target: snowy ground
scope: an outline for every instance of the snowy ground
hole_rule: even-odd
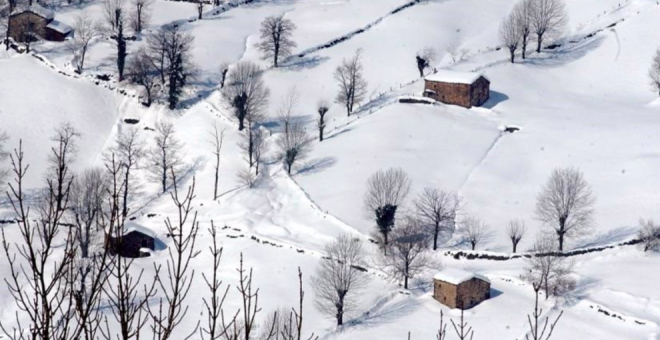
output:
[[[658,44],[660,8],[655,0],[567,0],[571,23],[560,48],[531,56],[526,62],[509,65],[505,51],[496,51],[499,21],[515,2],[510,0],[429,0],[388,16],[408,0],[272,0],[243,5],[218,14],[208,5],[202,20],[188,22],[197,14],[191,3],[156,0],[150,31],[164,24],[177,21],[195,36],[194,58],[202,74],[181,109],[169,112],[161,103],[146,109],[137,102],[136,89],[112,83],[95,85],[95,74],[113,74],[112,45],[103,38],[93,44],[84,74],[74,78],[71,66],[71,53],[63,43],[37,43],[32,48],[49,61],[45,63],[31,56],[0,52],[0,128],[10,133],[12,148],[22,139],[30,166],[29,188],[41,187],[53,128],[69,120],[82,134],[74,170],[100,164],[102,151],[110,145],[117,133],[130,128],[122,119],[139,117],[139,135],[151,144],[154,134],[147,129],[163,118],[174,122],[197,185],[196,203],[202,230],[194,265],[198,273],[208,268],[209,222],[222,227],[223,279],[234,285],[238,254],[243,253],[249,266],[254,267],[264,312],[297,303],[296,270],[303,269],[306,295],[306,330],[326,339],[404,339],[410,330],[413,339],[433,339],[440,310],[455,320],[459,313],[435,303],[428,288],[431,269],[408,291],[370,270],[371,281],[361,298],[364,308],[339,330],[315,309],[310,281],[324,244],[340,233],[352,233],[366,239],[374,227],[361,210],[366,178],[379,169],[402,166],[414,181],[411,197],[427,186],[458,192],[465,202],[465,212],[489,223],[494,235],[481,249],[506,253],[510,248],[503,231],[510,219],[524,218],[530,231],[521,247],[527,250],[539,229],[533,215],[536,194],[554,167],[579,166],[597,195],[595,227],[589,234],[570,243],[571,249],[611,244],[635,237],[639,217],[653,218],[660,207],[660,183],[655,179],[660,165],[659,142],[660,104],[647,85],[647,67]],[[314,113],[318,99],[333,99],[337,88],[331,73],[341,61],[362,47],[369,95],[359,112],[349,119],[339,104],[331,106],[328,139],[315,144],[311,156],[288,176],[271,151],[255,189],[244,188],[234,174],[246,165],[237,147],[238,129],[223,107],[217,89],[219,64],[251,59],[268,68],[255,47],[260,23],[266,16],[284,14],[296,23],[297,53],[279,69],[268,69],[264,79],[272,92],[266,127],[275,139],[279,130],[275,109],[289,89],[295,86],[302,96],[296,115],[315,136]],[[575,257],[578,288],[565,299],[543,302],[547,314],[564,313],[554,339],[660,339],[660,294],[656,286],[660,258],[625,247]],[[476,330],[475,339],[524,339],[527,314],[532,311],[534,296],[530,287],[519,280],[525,261],[454,260],[437,252],[441,263],[482,273],[493,281],[493,298],[465,314]],[[413,54],[427,45],[440,51],[436,67],[483,71],[491,81],[491,99],[481,108],[465,109],[443,105],[399,104],[398,96],[422,93]],[[157,195],[157,185],[144,181],[132,210],[137,222],[154,229],[167,244],[163,219],[173,217],[169,195]],[[227,131],[221,159],[220,199],[212,200],[212,162],[209,130],[214,121]],[[100,19],[102,3],[96,1],[58,9],[58,19],[71,25],[81,9]],[[204,281],[198,279],[192,288],[190,322],[180,331],[183,335],[200,312]],[[455,41],[470,51],[466,60],[455,63],[443,50]],[[16,308],[2,287],[0,293],[1,319],[11,318]],[[166,251],[136,262],[139,268],[151,271],[152,262],[165,263]],[[364,27],[364,32],[325,50],[316,48]],[[501,132],[507,124],[522,128],[514,134]],[[144,44],[144,36],[129,45],[131,52]],[[11,216],[3,199],[0,219]],[[15,235],[15,225],[4,224],[7,234]],[[234,294],[227,303],[235,307],[239,303]],[[0,272],[6,273],[7,265],[3,259]],[[191,185],[191,175],[181,185]]]

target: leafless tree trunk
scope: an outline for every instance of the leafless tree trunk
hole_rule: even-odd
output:
[[[195,271],[189,267],[195,252],[195,246],[198,230],[197,213],[192,211],[192,203],[195,197],[195,178],[188,189],[186,194],[183,198],[179,196],[175,173],[171,169],[171,174],[173,182],[173,191],[170,195],[177,211],[178,217],[174,223],[168,217],[165,222],[167,232],[171,237],[173,245],[169,249],[169,258],[167,262],[167,279],[160,275],[156,275],[156,281],[162,295],[164,296],[156,306],[146,305],[153,322],[152,329],[155,340],[166,340],[172,338],[174,330],[180,326],[185,319],[189,306],[185,302],[195,277]],[[192,331],[183,339],[189,339],[197,333],[200,324],[198,320]],[[158,273],[160,269],[154,264]]]
[[[88,258],[95,242],[98,242],[99,236],[104,234],[99,221],[103,218],[100,216],[103,212],[103,204],[108,190],[106,177],[101,168],[91,168],[86,170],[73,181],[70,198],[71,209],[74,219],[74,236],[76,241],[76,245],[82,258]]]
[[[75,33],[73,39],[69,40],[69,47],[74,55],[74,63],[76,68],[76,72],[80,74],[83,72],[86,55],[91,41],[100,34],[100,30],[98,24],[90,17],[86,11],[84,11],[75,17],[74,31]]]
[[[205,1],[203,0],[196,0],[197,17],[198,20],[201,20],[203,15],[204,5],[205,7]]]
[[[399,168],[391,168],[385,171],[379,171],[370,176],[367,183],[367,191],[365,192],[364,203],[365,216],[369,218],[375,217],[378,231],[383,237],[383,246],[386,253],[389,241],[388,243],[388,237],[394,226],[396,218],[396,212],[399,207],[404,201],[410,191],[411,181],[406,172]]]
[[[46,180],[47,186],[53,190],[56,207],[56,211],[63,211],[68,202],[67,202],[73,180],[73,175],[69,166],[74,162],[77,151],[77,141],[80,137],[80,133],[69,123],[65,123],[55,130],[55,135],[50,139],[56,144],[51,149],[48,159],[48,167]]]
[[[272,58],[274,67],[278,68],[280,59],[289,56],[297,45],[292,39],[292,36],[297,26],[290,20],[281,15],[282,16],[272,16],[268,17],[262,22],[260,31],[261,35],[261,42],[256,46],[262,53],[264,59]]]
[[[470,244],[472,250],[475,250],[477,246],[485,241],[489,237],[490,231],[488,226],[484,222],[477,218],[468,216],[464,219],[462,223],[463,227],[463,231],[467,240]]]
[[[153,91],[157,84],[158,74],[153,62],[145,49],[139,49],[138,51],[132,54],[128,61],[128,78],[134,83],[143,87],[146,100],[143,104],[148,107],[152,104]]]
[[[433,188],[425,188],[414,203],[416,210],[417,216],[423,223],[432,227],[433,250],[437,250],[438,246],[438,239],[441,233],[453,233],[455,229],[455,221],[457,212],[461,206],[461,201],[455,193],[450,193]]]
[[[640,246],[644,252],[651,251],[660,251],[660,226],[656,225],[653,220],[647,220],[641,219],[640,222],[641,228],[639,232],[638,236],[641,241]]]
[[[236,175],[240,183],[251,189],[255,186],[258,177],[257,177],[255,173],[251,167],[248,166],[238,171]]]
[[[532,24],[532,17],[534,9],[534,5],[533,0],[520,0],[514,8],[514,11],[516,20],[516,24],[520,33],[521,39],[522,59],[526,59],[526,52],[527,48],[532,32],[533,27]]]
[[[156,129],[155,146],[147,152],[147,157],[149,164],[147,169],[152,175],[153,179],[157,180],[161,185],[164,194],[170,185],[175,184],[174,181],[179,174],[182,163],[181,158],[181,151],[182,145],[176,137],[173,124],[169,122],[159,121],[156,125]]]
[[[510,59],[511,63],[515,63],[515,53],[518,49],[521,42],[522,36],[520,28],[517,21],[517,13],[514,8],[514,10],[506,16],[500,24],[499,33],[500,42],[507,48],[510,54]]]
[[[219,68],[220,72],[220,88],[223,89],[224,89],[225,83],[229,69],[229,63],[225,62],[224,62],[222,63],[221,63]]]
[[[324,139],[324,135],[325,129],[327,126],[326,118],[325,117],[329,110],[329,105],[327,101],[322,100],[318,103],[317,107],[318,117],[317,122],[317,126],[319,130],[319,142],[322,142]]]
[[[316,296],[315,305],[320,312],[335,319],[338,326],[343,325],[344,317],[357,309],[358,295],[361,290],[365,288],[368,282],[368,278],[361,270],[365,256],[361,240],[351,235],[344,234],[338,236],[334,241],[326,245],[324,251],[324,257],[317,267],[315,276],[311,279]]]
[[[563,0],[533,0],[532,25],[533,30],[537,37],[537,53],[540,53],[544,39],[550,36],[555,36],[561,34],[568,20],[568,16],[565,4]]]
[[[222,328],[222,319],[224,316],[223,306],[228,293],[230,286],[226,285],[223,286],[223,282],[219,279],[221,258],[222,256],[223,248],[219,247],[216,228],[212,221],[209,231],[213,240],[212,245],[208,248],[213,258],[213,268],[212,273],[209,277],[202,272],[202,276],[210,294],[209,298],[203,298],[203,302],[207,317],[207,322],[206,326],[200,328],[200,338],[203,340],[211,340],[226,339],[227,332],[233,325],[234,321]]]
[[[137,188],[134,178],[134,171],[137,170],[139,162],[145,157],[146,153],[144,142],[139,138],[137,129],[131,129],[127,132],[118,134],[114,145],[111,149],[111,153],[117,158],[117,162],[121,165],[123,178],[119,183],[121,184],[121,217],[126,220],[129,210],[129,204],[131,196]]]
[[[660,48],[656,50],[652,65],[649,71],[650,84],[652,87],[652,89],[660,95]]]
[[[365,97],[367,93],[368,84],[363,75],[363,66],[361,58],[362,50],[358,49],[353,57],[343,60],[341,65],[337,67],[334,73],[334,79],[339,83],[339,92],[336,98],[336,102],[345,106],[348,117],[352,114],[356,105],[360,103]]]
[[[563,310],[550,325],[549,323],[549,317],[546,317],[544,322],[542,319],[543,310],[539,308],[539,293],[541,286],[538,284],[534,284],[533,286],[535,293],[535,305],[534,312],[530,315],[528,315],[528,323],[530,330],[528,334],[526,334],[525,339],[528,340],[549,340],[556,325],[563,314]],[[546,335],[546,331],[548,332]]]
[[[75,314],[70,312],[75,306],[74,295],[68,293],[69,280],[75,255],[73,234],[70,230],[62,235],[61,227],[64,216],[68,208],[68,197],[72,176],[51,177],[59,172],[50,172],[47,181],[48,185],[39,210],[41,215],[35,219],[29,215],[30,209],[26,200],[23,185],[28,165],[24,163],[24,154],[21,141],[11,157],[12,171],[15,177],[13,184],[9,184],[8,198],[17,218],[17,227],[21,238],[11,242],[2,227],[2,246],[8,262],[8,273],[4,276],[8,291],[18,307],[14,326],[10,329],[6,327],[6,321],[0,321],[0,328],[7,338],[13,340],[36,339],[68,340],[78,333],[74,321]],[[66,146],[58,145],[52,150],[64,150]],[[63,167],[68,169],[68,158],[64,158]],[[66,142],[59,140],[59,145]],[[29,323],[24,325],[24,319]]]
[[[255,63],[248,61],[244,61],[238,63],[229,73],[227,86],[223,88],[223,98],[227,107],[231,109],[234,116],[239,121],[239,131],[243,131],[245,121],[263,114],[267,107],[270,91],[265,85],[262,78],[262,70]]]
[[[133,11],[130,17],[132,29],[138,34],[142,32],[142,31],[149,22],[151,15],[151,5],[153,4],[153,0],[132,0]]]
[[[221,151],[225,133],[225,129],[219,130],[216,121],[213,124],[213,130],[211,130],[212,138],[211,142],[214,148],[213,154],[215,158],[214,169],[214,188],[213,199],[217,200],[218,196],[219,174],[219,169],[221,157]]]
[[[424,73],[425,69],[429,68],[436,57],[436,51],[431,47],[425,47],[425,48],[417,52],[416,57],[416,62],[419,73],[420,73],[420,77],[424,77]]]
[[[559,250],[563,252],[565,239],[583,234],[592,224],[593,207],[595,200],[591,188],[584,178],[583,173],[577,168],[554,169],[550,178],[537,197],[536,212],[537,219],[557,235],[559,243]]]
[[[284,126],[284,133],[287,133],[290,125],[292,121],[292,115],[296,109],[299,102],[300,94],[296,87],[291,87],[287,94],[277,110],[277,115],[279,120],[281,120]]]
[[[464,309],[460,306],[461,311],[461,315],[459,323],[457,325],[452,319],[451,321],[452,325],[459,340],[472,340],[474,335],[474,331],[470,325],[464,320]]]
[[[507,231],[507,235],[512,243],[512,249],[513,253],[517,253],[517,247],[519,243],[524,236],[526,232],[525,222],[522,220],[511,220],[509,224]]]
[[[263,161],[264,154],[267,152],[268,147],[268,143],[266,137],[261,129],[257,128],[252,133],[252,137],[255,171],[256,176],[260,175],[259,174],[260,165]]]
[[[291,175],[293,166],[295,163],[307,158],[312,149],[312,140],[302,124],[298,122],[294,122],[289,127],[287,132],[280,136],[277,140],[277,144],[280,158],[282,159],[286,167],[288,174]]]
[[[408,289],[409,280],[421,273],[424,269],[434,267],[434,262],[431,254],[427,248],[428,236],[419,222],[411,217],[405,217],[402,224],[392,232],[392,241],[389,246],[389,250],[387,254],[381,255],[381,262],[384,271],[394,278],[403,280],[404,285],[404,289]]]
[[[108,28],[111,32],[115,32],[118,27],[121,20],[123,19],[124,11],[125,0],[105,0],[102,9],[105,21]]]

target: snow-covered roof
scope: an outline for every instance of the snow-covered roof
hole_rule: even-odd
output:
[[[63,23],[56,20],[52,20],[46,27],[53,30],[63,34],[67,34],[71,32],[73,29],[69,26]]]
[[[31,12],[47,20],[51,20],[54,19],[54,11],[47,9],[40,5],[36,3],[28,6],[24,5],[19,5],[13,10],[12,15],[20,14],[26,12]]]
[[[449,83],[468,84],[472,84],[482,76],[487,79],[482,73],[474,72],[464,72],[448,70],[443,69],[434,74],[429,75],[424,79],[431,81]]]
[[[482,275],[455,268],[445,268],[436,274],[434,277],[435,280],[443,281],[451,284],[458,285],[462,283],[470,280],[474,278],[477,278],[490,283],[489,279]]]
[[[128,221],[130,222],[125,222],[123,235],[126,235],[134,231],[136,231],[145,235],[156,238],[156,235],[154,231],[139,224],[132,222]]]

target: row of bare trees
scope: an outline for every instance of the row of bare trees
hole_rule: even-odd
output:
[[[500,26],[499,34],[501,43],[507,48],[510,54],[510,59],[513,64],[516,51],[520,48],[522,51],[522,59],[526,58],[527,47],[534,34],[536,37],[536,52],[540,53],[543,42],[550,38],[558,37],[562,34],[568,20],[568,16],[565,4],[563,0],[520,0],[515,6],[513,10],[504,18]]]

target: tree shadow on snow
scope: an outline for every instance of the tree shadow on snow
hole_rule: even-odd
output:
[[[297,171],[296,175],[307,175],[321,172],[335,165],[337,162],[336,158],[332,157],[326,157],[322,158],[313,159],[303,164],[301,168]]]
[[[579,42],[573,43],[567,43],[555,50],[549,51],[544,51],[544,56],[529,58],[524,61],[525,64],[543,67],[558,67],[577,60],[580,59],[601,46],[605,38],[603,35],[590,39],[585,39]]]
[[[362,315],[348,322],[352,327],[375,327],[393,322],[407,315],[410,315],[416,308],[418,304],[415,299],[407,298],[391,303],[380,301],[373,308]]]
[[[286,70],[296,71],[300,71],[314,68],[329,60],[329,57],[312,56],[299,57],[295,56],[297,57],[292,57],[286,60],[284,64],[280,66]]]
[[[637,232],[637,228],[633,227],[619,227],[606,232],[597,234],[587,238],[580,240],[578,244],[576,244],[574,248],[578,249],[581,248],[588,248],[595,247],[617,243],[625,241],[631,237],[631,236],[635,236]]]
[[[570,307],[577,305],[581,301],[587,298],[592,290],[600,284],[600,280],[595,278],[589,277],[585,277],[576,282],[575,289],[568,292],[562,296],[565,304]]]

